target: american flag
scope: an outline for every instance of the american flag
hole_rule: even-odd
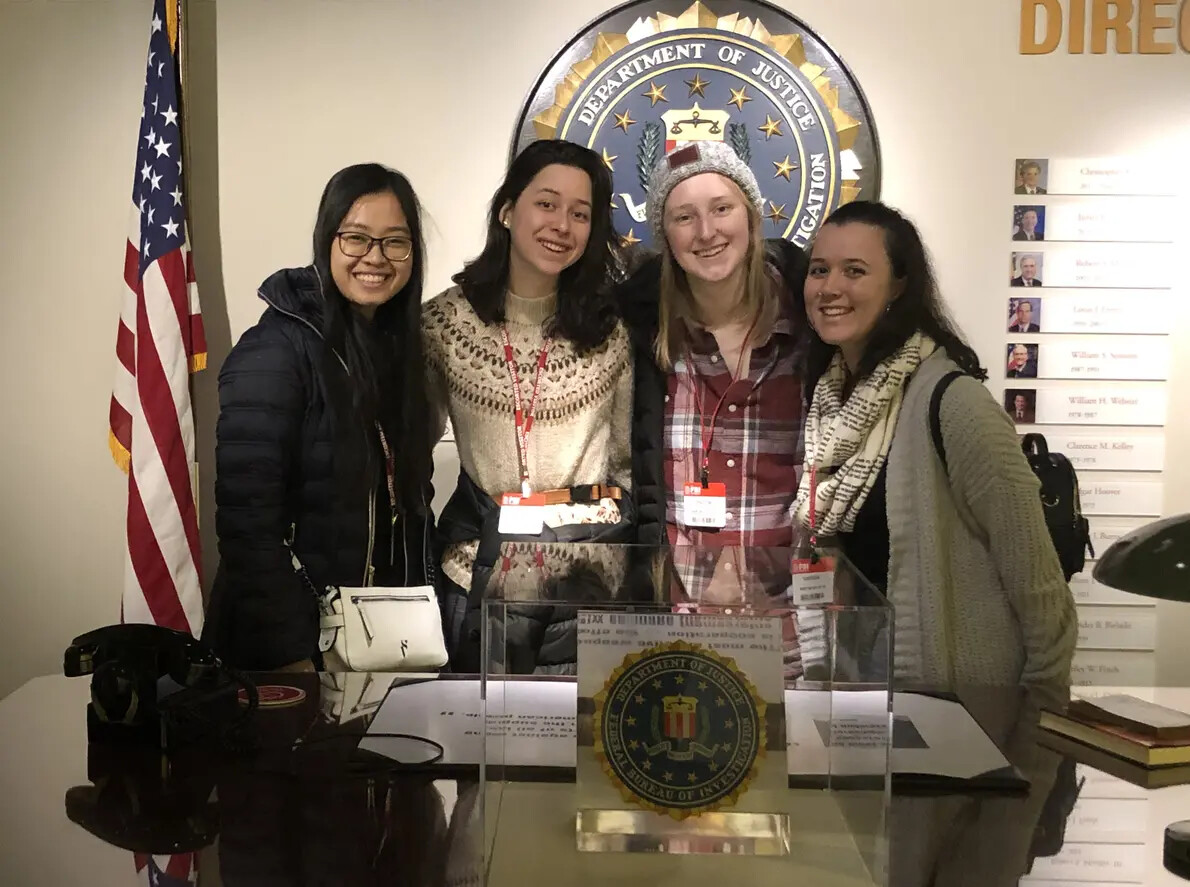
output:
[[[154,623],[198,635],[202,621],[199,532],[191,469],[194,459],[194,429],[188,377],[206,365],[206,346],[187,234],[183,188],[178,39],[181,28],[180,0],[154,0],[124,274],[125,289],[116,345],[117,369],[110,409],[110,443],[114,459],[128,473],[127,552],[121,610],[121,621]]]

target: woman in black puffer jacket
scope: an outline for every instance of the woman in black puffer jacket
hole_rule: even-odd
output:
[[[203,636],[229,664],[252,670],[321,668],[317,602],[310,586],[418,585],[433,583],[432,457],[427,428],[420,332],[420,308],[425,261],[418,201],[406,177],[377,164],[362,164],[336,172],[323,191],[313,235],[315,261],[308,267],[278,271],[265,281],[258,293],[268,307],[258,323],[245,332],[226,360],[219,378],[220,410],[216,436],[216,523],[221,559]],[[294,571],[288,541],[309,576],[309,585]]]

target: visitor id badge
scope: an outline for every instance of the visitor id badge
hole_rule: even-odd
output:
[[[498,529],[500,534],[517,535],[539,535],[543,532],[545,512],[545,498],[542,494],[525,496],[520,493],[505,493],[501,495]]]
[[[727,522],[726,501],[726,492],[724,483],[710,483],[704,488],[699,482],[683,484],[683,523],[687,526],[711,529],[725,528]]]
[[[806,558],[793,558],[791,562],[791,575],[790,598],[795,605],[831,604],[834,599],[834,559],[829,557],[821,557],[816,559]]]

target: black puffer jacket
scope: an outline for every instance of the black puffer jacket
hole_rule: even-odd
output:
[[[347,371],[341,361],[327,358],[320,330],[322,295],[313,267],[278,271],[264,282],[258,294],[269,306],[257,324],[245,332],[224,363],[219,379],[220,411],[216,432],[216,524],[221,562],[212,595],[203,636],[225,660],[241,668],[262,670],[317,657],[318,619],[316,600],[295,571],[283,539],[294,529],[293,547],[315,587],[366,585],[367,564],[378,567],[373,584],[419,585],[433,582],[432,520],[427,503],[419,514],[406,516],[390,527],[387,498],[376,513],[382,479],[378,477],[372,494],[344,480],[343,435],[337,436],[327,386],[327,373]],[[421,501],[429,503],[433,495],[427,487]]]
[[[653,349],[658,330],[660,256],[654,256],[644,262],[617,291],[621,314],[630,336],[634,365],[634,400],[631,437],[633,497],[636,511],[638,544],[659,545],[666,543],[666,497],[664,467],[664,404],[667,385],[666,375],[656,364]],[[808,260],[805,252],[787,240],[774,238],[766,241],[766,258],[769,265],[786,283],[789,295],[800,307]]]

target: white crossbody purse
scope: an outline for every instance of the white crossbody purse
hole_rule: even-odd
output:
[[[320,618],[319,650],[323,653],[333,652],[348,670],[362,672],[433,671],[446,666],[448,659],[437,596],[433,586],[389,587],[328,587],[319,594],[293,549],[286,540],[294,569],[318,602]]]
[[[351,671],[364,672],[409,671],[433,671],[445,666],[448,660],[441,623],[441,616],[435,591],[431,586],[409,587],[330,587],[320,598],[320,651],[333,651]]]

